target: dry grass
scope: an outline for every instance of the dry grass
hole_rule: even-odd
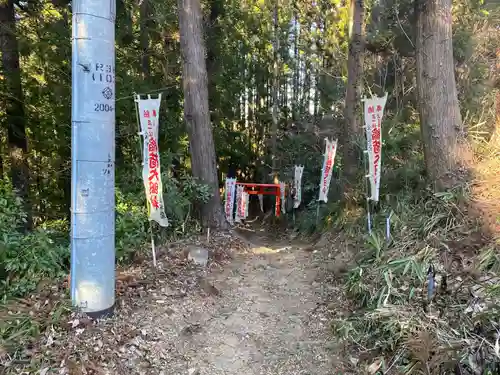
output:
[[[336,318],[333,324],[334,331],[348,342],[347,352],[356,359],[350,369],[359,371],[360,362],[369,374],[375,368],[383,374],[455,374],[487,374],[493,364],[500,361],[500,353],[497,347],[497,333],[500,328],[495,317],[500,311],[500,289],[497,285],[500,268],[499,245],[480,235],[480,223],[469,216],[459,191],[450,194],[429,195],[417,203],[399,196],[400,204],[394,211],[393,237],[390,243],[384,240],[382,227],[375,231],[356,258],[344,281],[345,301],[351,313],[347,318],[343,315]],[[435,270],[435,276],[428,272],[431,265]]]
[[[489,21],[478,16],[465,21],[473,26],[472,53],[459,69],[458,80],[464,107],[470,104],[470,111],[465,110],[464,118],[475,153],[472,174],[473,178],[469,186],[440,194],[418,191],[399,192],[393,207],[392,239],[385,241],[385,215],[374,216],[374,221],[379,224],[371,236],[365,239],[348,272],[342,280],[344,292],[341,302],[351,312],[346,319],[345,312],[334,317],[333,330],[346,341],[346,363],[355,373],[382,374],[423,374],[427,375],[466,374],[491,375],[500,373],[500,233],[500,93],[493,88],[498,84],[500,68],[500,30],[497,26],[500,14],[491,12]],[[365,231],[363,222],[353,237],[359,239]]]
[[[485,142],[484,153],[482,158],[478,160],[474,169],[475,179],[472,192],[474,201],[474,206],[478,211],[484,223],[485,227],[493,236],[498,237],[500,234],[500,93],[497,97],[497,113],[496,126],[493,135],[489,141]]]
[[[385,215],[375,216],[374,221],[379,223],[371,236],[366,237],[343,282],[345,292],[342,301],[350,313],[347,319],[344,312],[333,319],[333,330],[346,341],[346,364],[353,372],[373,374],[417,374],[434,375],[457,374],[476,374],[487,375],[500,374],[500,286],[500,123],[497,119],[496,132],[486,140],[476,143],[477,156],[473,168],[474,178],[471,185],[441,194],[424,193],[417,200],[412,192],[399,193],[392,215],[392,237],[390,241],[385,240]],[[365,232],[363,222],[355,233]]]
[[[470,186],[439,194],[425,193],[417,201],[411,192],[399,194],[392,215],[392,239],[386,242],[383,215],[373,217],[379,224],[371,236],[366,238],[344,281],[344,303],[351,312],[347,319],[343,314],[334,319],[333,328],[348,343],[346,355],[352,370],[372,374],[419,374],[432,375],[455,374],[480,374],[491,375],[500,373],[500,325],[497,320],[500,313],[500,240],[499,234],[500,214],[500,137],[498,133],[481,144],[480,154],[474,166],[474,181]],[[357,233],[363,230],[361,224]]]
[[[336,317],[333,323],[334,331],[347,341],[346,354],[351,370],[371,374],[419,374],[432,375],[455,374],[478,374],[491,375],[500,373],[500,326],[498,319],[500,312],[500,133],[497,125],[496,133],[487,140],[480,143],[473,171],[474,179],[471,185],[444,193],[434,194],[426,192],[417,200],[412,192],[402,192],[397,197],[392,216],[392,239],[386,242],[384,225],[385,215],[375,216],[374,221],[379,223],[371,236],[367,237],[343,282],[345,294],[343,302],[351,312],[347,318],[343,314]],[[357,236],[364,231],[364,223],[358,227]],[[429,273],[432,266],[436,274]]]

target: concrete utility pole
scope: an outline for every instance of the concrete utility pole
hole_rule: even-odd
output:
[[[102,317],[113,313],[115,298],[115,185],[115,21],[116,8],[115,0],[73,0],[72,6],[72,143],[71,262],[71,296],[73,304],[82,311],[93,317]]]

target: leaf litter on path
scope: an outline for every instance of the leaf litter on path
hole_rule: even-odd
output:
[[[54,323],[45,327],[40,338],[31,344],[31,355],[17,355],[16,360],[5,361],[5,374],[49,374],[170,375],[195,374],[203,375],[256,374],[303,374],[328,375],[335,369],[335,356],[328,351],[328,320],[324,309],[316,309],[321,303],[315,268],[311,263],[311,254],[283,244],[265,244],[273,251],[256,254],[250,242],[228,233],[213,234],[208,244],[201,240],[196,243],[179,243],[160,253],[156,270],[149,261],[117,272],[117,291],[116,312],[113,318],[96,322],[73,313],[63,324]],[[210,251],[209,262],[206,267],[198,267],[188,260],[185,249],[189,245],[202,246]]]

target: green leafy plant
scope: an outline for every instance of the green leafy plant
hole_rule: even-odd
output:
[[[133,256],[136,252],[140,252],[147,242],[148,233],[148,219],[145,205],[135,195],[130,193],[126,195],[117,189],[115,193],[116,197],[116,220],[115,227],[116,239],[115,241],[117,261],[122,262],[131,260]]]
[[[55,242],[53,238],[61,235],[56,226],[38,227],[33,231],[26,234],[19,231],[26,216],[22,209],[22,201],[16,197],[9,181],[0,181],[0,283],[1,287],[0,292],[3,298],[10,296],[21,296],[34,290],[40,281],[46,278],[55,279],[64,275],[69,263],[69,254],[67,243]]]

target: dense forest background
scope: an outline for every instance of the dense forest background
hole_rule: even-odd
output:
[[[346,211],[338,209],[346,194],[363,208],[363,166],[359,151],[363,146],[361,96],[390,93],[383,128],[383,211],[397,207],[399,194],[417,198],[426,192],[427,173],[436,185],[440,166],[448,163],[428,151],[427,167],[424,162],[424,146],[445,150],[446,126],[438,127],[423,143],[419,112],[425,113],[436,101],[432,121],[444,122],[452,117],[453,93],[457,91],[461,110],[451,127],[459,127],[475,150],[474,162],[481,161],[494,142],[496,97],[498,90],[498,10],[496,4],[468,0],[453,5],[453,61],[430,50],[418,52],[417,3],[388,1],[373,3],[323,1],[316,3],[293,1],[279,3],[216,0],[202,4],[209,108],[217,159],[219,185],[227,174],[237,174],[240,180],[263,182],[277,178],[289,182],[294,164],[304,164],[304,206],[311,205],[298,225],[305,230],[314,230],[315,198],[321,168],[324,136],[340,138],[340,150],[331,190],[332,203],[321,211],[327,222]],[[71,5],[63,1],[14,2],[2,1],[0,38],[2,47],[0,172],[2,176],[2,283],[21,291],[26,287],[13,281],[27,274],[52,274],[55,269],[67,270],[67,235],[70,204],[71,70]],[[163,94],[160,133],[167,213],[174,224],[165,236],[179,234],[194,215],[192,205],[206,200],[214,191],[192,176],[189,144],[204,143],[201,138],[189,140],[184,113],[180,32],[176,3],[147,1],[117,1],[116,64],[116,104],[117,248],[119,258],[128,258],[142,244],[147,232],[143,189],[140,177],[140,156],[133,93]],[[456,79],[435,90],[424,79],[434,72],[424,71],[418,88],[417,54],[426,56],[430,52],[438,69],[449,72]],[[475,205],[484,208],[497,204],[491,195],[497,190],[480,185],[482,200]],[[53,254],[47,264],[33,260]],[[476,181],[484,181],[486,176],[477,176]],[[496,225],[493,213],[489,224]],[[478,162],[473,173],[480,173]],[[494,161],[496,153],[485,159]],[[481,171],[493,171],[489,165]]]
[[[491,270],[499,266],[498,245],[494,242],[499,230],[500,198],[499,72],[500,66],[500,9],[493,0],[438,0],[318,1],[210,0],[181,0],[118,0],[116,16],[116,237],[118,261],[130,261],[147,242],[148,226],[141,174],[140,152],[133,93],[163,95],[160,119],[160,151],[167,214],[173,225],[159,234],[163,240],[199,230],[202,224],[217,222],[216,214],[203,211],[200,221],[197,208],[217,195],[216,179],[207,178],[193,148],[208,141],[203,137],[195,138],[186,125],[206,105],[183,100],[188,89],[183,83],[183,50],[193,35],[186,35],[182,7],[201,5],[206,70],[209,117],[195,119],[202,128],[211,129],[215,145],[219,187],[228,173],[246,181],[292,180],[293,164],[305,164],[303,204],[294,227],[304,233],[342,228],[351,236],[366,239],[371,256],[383,265],[389,259],[413,257],[414,265],[377,273],[375,295],[355,271],[347,288],[364,306],[380,303],[388,274],[425,279],[429,259],[440,259],[444,247],[456,258]],[[4,300],[33,292],[41,280],[66,276],[69,268],[68,227],[71,181],[71,4],[64,0],[0,1],[0,175],[0,294]],[[367,239],[364,221],[363,138],[361,97],[389,93],[383,124],[382,197],[374,218],[375,233]],[[319,225],[315,220],[317,191],[326,136],[338,138],[340,148],[333,177],[329,203],[321,208]],[[392,244],[383,243],[385,217],[392,212],[394,225]]]

